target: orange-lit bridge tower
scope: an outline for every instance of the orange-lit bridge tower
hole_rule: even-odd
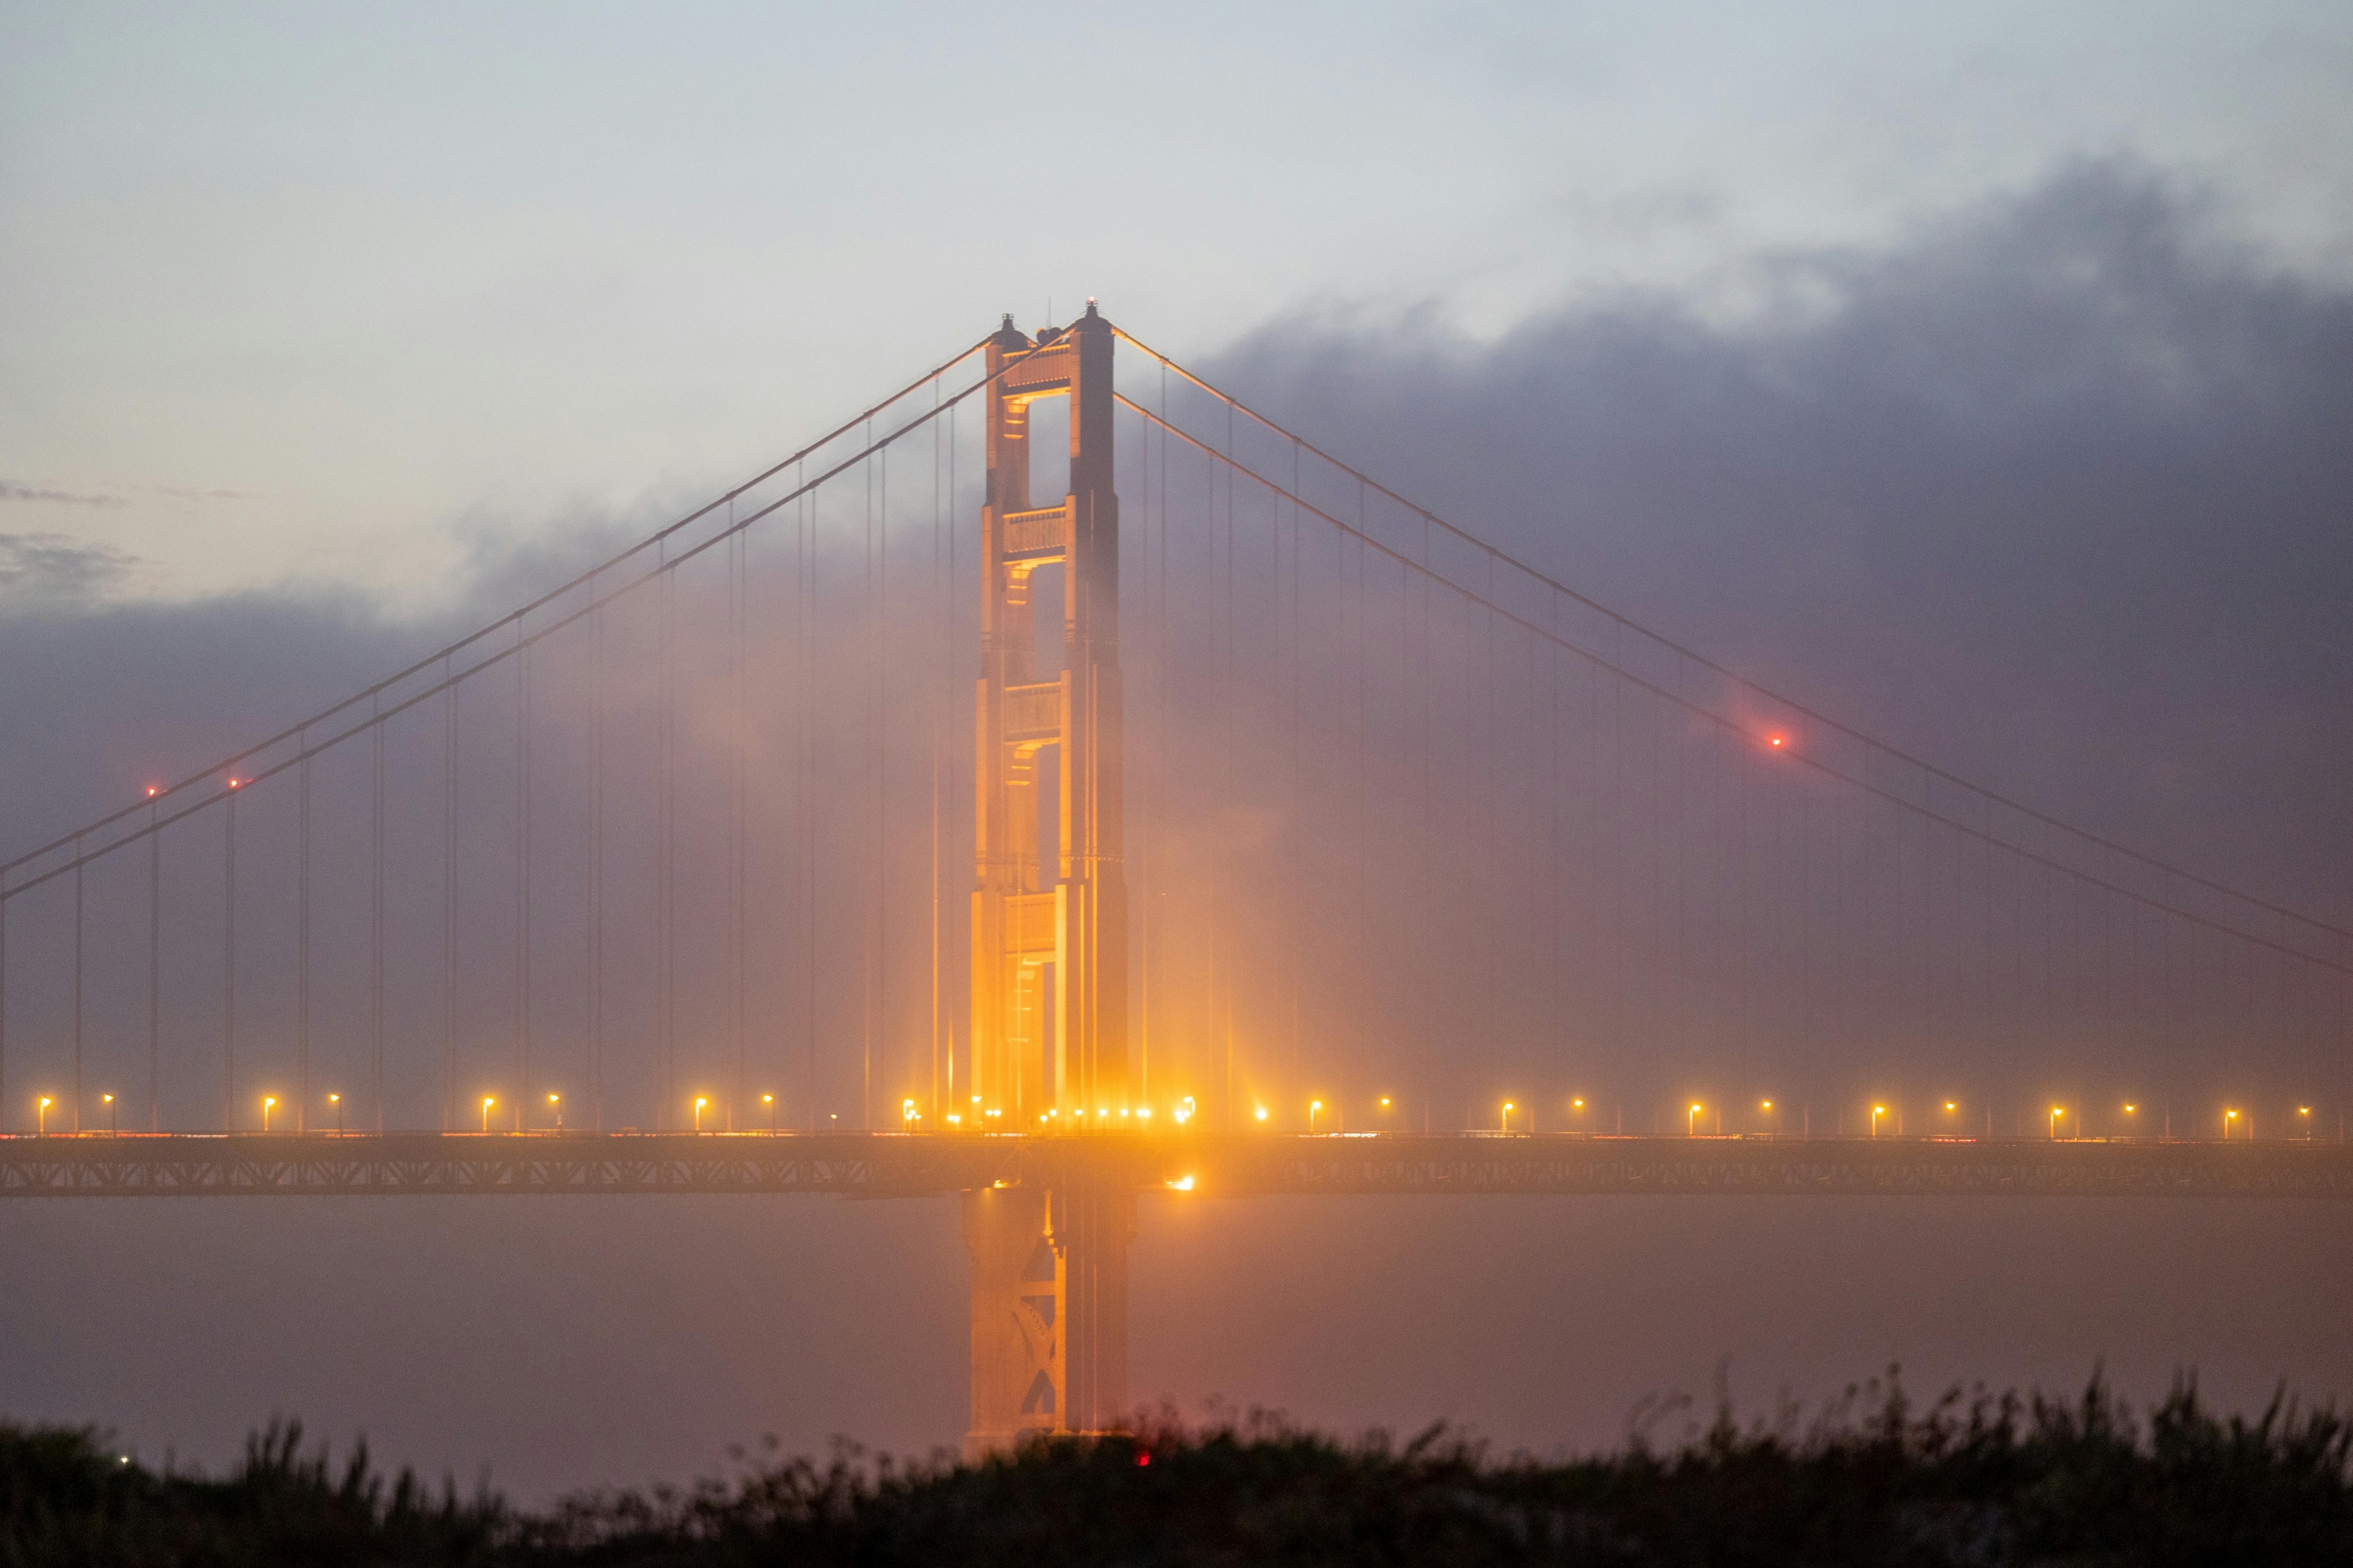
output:
[[[982,519],[981,669],[976,689],[976,876],[972,905],[972,1094],[985,1127],[1030,1134],[1113,1131],[1126,1105],[1126,899],[1124,877],[1123,703],[1118,656],[1118,515],[1113,486],[1113,333],[1091,303],[1078,322],[1028,338],[1007,321],[987,346],[987,490]],[[1126,1268],[1134,1194],[1124,1185],[1068,1183],[1051,1190],[1014,1186],[968,1193],[964,1221],[973,1268],[971,1446],[998,1446],[1030,1431],[1094,1431],[1118,1424],[1126,1410]],[[1057,395],[1069,400],[1068,493],[1046,506],[1031,497],[1030,405]],[[1039,590],[1060,584],[1060,647],[1040,644]],[[1040,791],[1050,756],[1056,785],[1050,823]]]

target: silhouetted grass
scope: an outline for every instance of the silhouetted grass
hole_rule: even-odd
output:
[[[2254,1420],[2207,1411],[2186,1382],[2143,1418],[2125,1409],[2097,1377],[2078,1399],[1949,1396],[1916,1410],[1893,1377],[1861,1387],[1825,1415],[1739,1426],[1727,1412],[1683,1441],[1561,1461],[1497,1456],[1436,1427],[1401,1447],[1378,1433],[1347,1443],[1266,1416],[1190,1428],[1164,1415],[1129,1437],[1040,1443],[988,1462],[896,1464],[843,1447],[828,1461],[747,1461],[737,1477],[691,1489],[588,1493],[540,1516],[374,1472],[364,1450],[339,1468],[301,1451],[299,1427],[277,1426],[252,1440],[242,1464],[222,1479],[152,1473],[109,1453],[90,1432],[0,1428],[0,1564],[375,1563],[537,1565],[958,1564],[958,1568],[1247,1564],[2188,1564],[2353,1563],[2353,1435],[2333,1409],[2300,1410],[2283,1396]]]

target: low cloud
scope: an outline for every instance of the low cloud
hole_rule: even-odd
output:
[[[110,545],[86,543],[55,533],[0,533],[0,605],[15,608],[35,607],[47,608],[72,607],[87,604],[107,586],[125,577],[134,565],[136,558]]]
[[[0,502],[57,504],[111,509],[125,506],[125,502],[118,497],[101,493],[79,492],[6,479],[0,479]]]
[[[2239,243],[2207,194],[2142,165],[2068,167],[2033,188],[1938,217],[1891,247],[1763,258],[1735,319],[1684,296],[1633,291],[1535,317],[1491,342],[1451,334],[1427,310],[1388,324],[1334,316],[1273,322],[1207,368],[1242,396],[1398,489],[1657,628],[1938,761],[2155,850],[2345,916],[2353,873],[2353,292],[2288,273]]]

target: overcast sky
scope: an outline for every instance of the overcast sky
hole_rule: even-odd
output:
[[[1481,336],[1598,289],[1670,287],[1726,311],[1754,307],[1761,256],[1883,242],[1975,197],[2031,184],[2070,159],[2132,154],[2192,183],[2242,236],[2301,268],[2342,277],[2353,232],[2353,25],[2332,5],[1978,5],[1937,13],[1870,5],[955,7],[116,6],[17,3],[0,12],[0,533],[53,533],[110,552],[111,595],[175,598],[286,582],[355,584],[412,610],[447,595],[469,531],[534,531],[736,472],[1016,310],[1028,322],[1096,293],[1132,329],[1197,358],[1274,317],[1314,311],[1377,321],[1417,309]]]
[[[1016,315],[1066,320],[1084,300],[1413,494],[1706,652],[2084,824],[2343,921],[2353,897],[2353,12],[2340,5],[1814,5],[1450,9],[539,7],[122,7],[0,3],[0,823],[11,850],[145,778],[340,694],[590,547],[645,531]],[[462,1475],[485,1461],[527,1490],[701,1470],[762,1428],[809,1450],[838,1430],[905,1448],[954,1439],[962,1412],[962,1269],[951,1204],[593,1203],[57,1207],[1,1214],[0,1414],[113,1421],[141,1447],[218,1458],[273,1408]],[[1148,1205],[1137,1258],[1136,1393],[1272,1401],[1319,1422],[1468,1420],[1513,1443],[1607,1442],[1646,1394],[1705,1391],[1723,1357],[1744,1399],[1820,1394],[1901,1357],[1920,1378],[2076,1379],[2100,1357],[2143,1393],[2187,1365],[2241,1404],[2285,1377],[2310,1394],[2353,1396],[2343,1218],[2299,1209],[2023,1205],[1922,1216],[1910,1206]]]

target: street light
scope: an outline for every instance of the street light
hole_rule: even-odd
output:
[[[1391,1131],[1395,1131],[1395,1120],[1391,1098],[1384,1096],[1379,1099],[1379,1108],[1383,1113],[1385,1125]]]
[[[1697,1116],[1704,1107],[1698,1102],[1694,1102],[1689,1108],[1687,1118],[1687,1136],[1695,1136],[1695,1123]]]
[[[1315,1131],[1317,1116],[1324,1108],[1324,1102],[1319,1099],[1311,1100],[1309,1110],[1309,1131],[1312,1135]]]
[[[694,1100],[692,1109],[693,1116],[692,1127],[695,1132],[699,1133],[701,1117],[709,1103],[707,1097],[697,1096]]]
[[[917,1118],[915,1101],[911,1098],[904,1098],[902,1104],[902,1131],[911,1131]]]
[[[38,1097],[37,1111],[37,1130],[39,1134],[46,1135],[46,1111],[53,1103],[52,1098],[47,1096]]]
[[[777,1131],[777,1113],[776,1110],[776,1096],[772,1093],[763,1093],[762,1098],[763,1105],[768,1108],[771,1118],[771,1130],[773,1133]]]
[[[2054,1106],[2050,1114],[2050,1137],[2055,1142],[2059,1137],[2059,1128],[2061,1120],[2063,1114],[2063,1108]]]
[[[2223,1132],[2223,1139],[2227,1142],[2230,1137],[2232,1130],[2232,1123],[2237,1121],[2240,1114],[2238,1110],[2226,1108]]]
[[[277,1102],[276,1097],[265,1095],[261,1101],[261,1130],[266,1135],[269,1131],[270,1115]]]
[[[109,1109],[110,1134],[119,1133],[118,1114],[116,1108],[116,1096],[111,1092],[101,1094],[101,1101]]]
[[[546,1097],[554,1113],[556,1131],[561,1131],[564,1127],[560,1093],[550,1091]]]
[[[1255,1108],[1255,1120],[1261,1122],[1264,1122],[1268,1120],[1269,1112],[1263,1105],[1260,1105]]]
[[[1887,1109],[1882,1105],[1875,1105],[1871,1109],[1870,1135],[1875,1139],[1879,1120],[1887,1114]]]
[[[344,1130],[342,1098],[339,1092],[330,1092],[327,1097],[329,1103],[334,1110],[336,1120],[336,1130],[338,1136],[342,1135]]]
[[[496,1101],[495,1097],[486,1095],[480,1100],[480,1131],[486,1135],[488,1129],[488,1117]]]
[[[2311,1136],[2310,1110],[2309,1106],[2300,1106],[2298,1110],[2298,1115],[2305,1119],[2306,1137],[2308,1142]]]

